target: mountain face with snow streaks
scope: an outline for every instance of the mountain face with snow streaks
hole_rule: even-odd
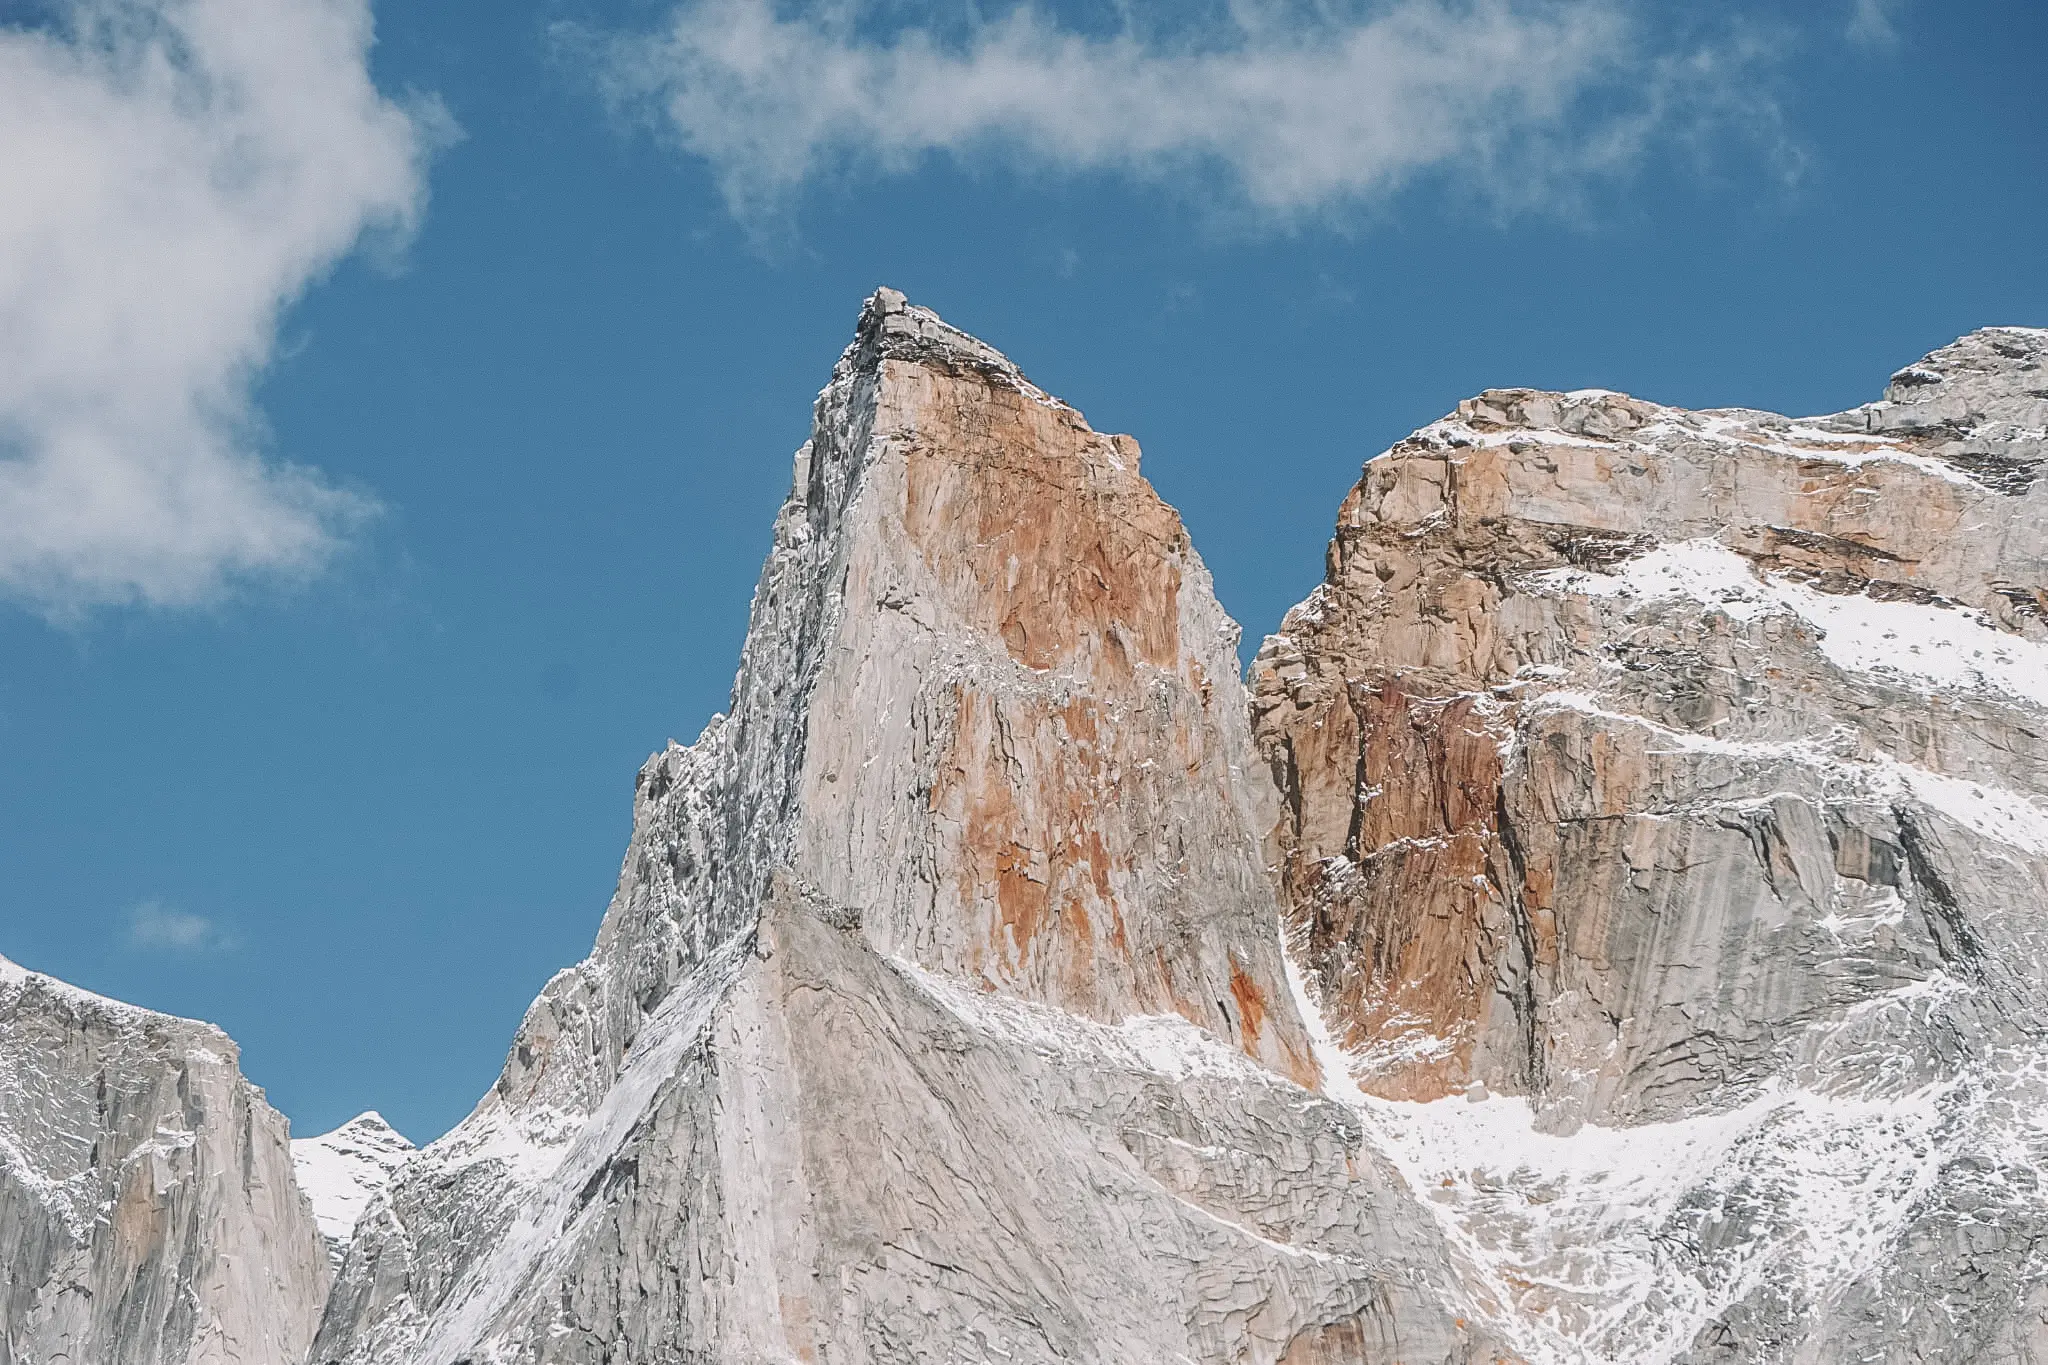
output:
[[[331,1270],[310,1208],[294,1182],[285,1121],[239,1073],[235,1044],[211,1025],[146,1011],[89,994],[0,960],[0,1266],[0,1365],[266,1365],[304,1360],[328,1289]]]
[[[1346,1108],[1316,1092],[1321,1073],[1286,970],[1261,842],[1271,800],[1255,762],[1230,623],[1177,517],[1139,476],[1136,443],[1099,435],[991,349],[883,290],[821,396],[757,594],[730,713],[642,769],[634,836],[593,956],[552,981],[522,1026],[500,1082],[462,1126],[415,1158],[360,1220],[314,1353],[321,1362],[788,1360],[1347,1360],[1399,1350],[1422,1362],[1492,1359],[1438,1229]]]
[[[1252,670],[1256,730],[1284,798],[1273,836],[1294,953],[1412,1176],[1442,1180],[1438,1211],[1552,1359],[2033,1361],[2048,1352],[2048,1210],[2040,1180],[2048,1144],[2048,995],[2048,479],[2048,332],[1991,328],[1896,374],[1883,402],[1821,419],[1667,408],[1606,392],[1489,391],[1372,461],[1342,508],[1324,583],[1263,646]]]
[[[2048,331],[1987,328],[1898,371],[1882,401],[1821,418],[1675,409],[1604,391],[1489,390],[1371,460],[1340,510],[1323,581],[1239,675],[1238,631],[1130,437],[1102,435],[988,346],[882,289],[820,394],[757,590],[728,712],[640,769],[631,842],[590,956],[550,980],[521,1023],[497,1081],[458,1128],[418,1151],[373,1114],[293,1143],[216,1029],[110,1003],[0,963],[0,1364],[677,1365],[681,1362],[1339,1365],[1816,1365],[2048,1361],[2048,360]]]

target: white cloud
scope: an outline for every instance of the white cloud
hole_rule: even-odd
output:
[[[1739,86],[1735,48],[1655,49],[1621,0],[1393,0],[1368,7],[1238,0],[1208,23],[1144,24],[1146,11],[1125,5],[1119,30],[1090,36],[1059,26],[1029,6],[943,36],[926,27],[877,31],[845,0],[783,13],[772,0],[688,0],[659,33],[601,44],[609,87],[622,100],[655,100],[684,148],[711,164],[733,209],[744,217],[775,209],[806,179],[850,164],[901,172],[928,154],[1000,150],[1031,164],[1062,171],[1107,170],[1156,181],[1221,170],[1255,211],[1281,219],[1379,199],[1428,169],[1449,170],[1485,196],[1511,204],[1544,198],[1582,176],[1632,165],[1655,133],[1740,105],[1771,113]]]
[[[160,902],[151,899],[131,908],[127,920],[127,939],[130,947],[142,950],[166,950],[188,953],[224,951],[234,946],[232,938],[207,917],[166,907]]]
[[[1898,41],[1897,21],[1903,8],[1903,0],[1853,0],[1847,34],[1853,41],[1872,46],[1890,46]]]
[[[48,27],[0,26],[0,429],[0,593],[58,617],[106,603],[187,604],[208,600],[246,577],[313,572],[374,503],[334,487],[311,470],[264,460],[249,386],[271,356],[279,311],[372,229],[409,230],[424,202],[424,162],[437,128],[431,107],[409,112],[378,94],[366,70],[372,30],[366,0],[58,0]]]

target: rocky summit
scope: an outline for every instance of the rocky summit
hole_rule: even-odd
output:
[[[293,1144],[214,1029],[109,1003],[0,965],[0,1364],[669,1365],[691,1362],[1444,1365],[1485,1362],[2036,1362],[2048,1345],[2048,478],[2048,331],[1987,329],[1898,372],[1881,402],[1824,418],[1670,409],[1609,392],[1488,391],[1369,462],[1341,509],[1323,580],[1240,676],[1237,635],[1179,518],[1143,478],[1134,440],[1100,434],[996,351],[882,289],[818,399],[757,592],[729,711],[640,770],[632,841],[592,954],[548,983],[470,1118],[417,1152],[374,1115]]]

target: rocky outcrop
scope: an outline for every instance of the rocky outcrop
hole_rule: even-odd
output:
[[[314,1353],[319,1362],[1020,1361],[1460,1361],[1492,1358],[1441,1234],[1347,1109],[1315,1092],[1321,1073],[1280,952],[1277,903],[1260,848],[1271,797],[1256,769],[1229,622],[1177,517],[1140,477],[1135,443],[1098,434],[994,351],[882,290],[820,398],[757,594],[730,713],[642,768],[631,847],[592,957],[551,981],[523,1024],[499,1082],[462,1126],[412,1159],[360,1219]]]
[[[1171,1015],[1107,1025],[963,984],[873,952],[841,913],[791,884],[769,900],[755,929],[703,967],[650,1018],[616,1090],[548,1168],[538,1164],[506,1225],[471,1245],[438,1304],[415,1319],[401,1296],[422,1282],[409,1265],[446,1253],[437,1239],[460,1234],[429,1181],[473,1187],[484,1174],[472,1148],[431,1149],[359,1235],[335,1305],[363,1325],[324,1335],[318,1359],[568,1361],[761,1360],[1351,1360],[1400,1347],[1427,1361],[1473,1359],[1485,1338],[1450,1310],[1461,1298],[1436,1231],[1342,1106],[1304,1092]]]
[[[7,1270],[0,1296],[0,1365],[277,1365],[304,1359],[329,1285],[329,1266],[310,1210],[293,1181],[286,1122],[240,1074],[235,1045],[213,1026],[122,1005],[28,972],[0,958],[0,1263]]]
[[[1284,798],[1272,835],[1294,949],[1386,1140],[1523,1327],[1524,1350],[1560,1360],[2020,1361],[2048,1355],[2048,1202],[2042,1190],[2048,930],[2048,479],[2048,332],[1993,328],[1897,373],[1882,402],[1817,420],[1738,410],[1685,412],[1607,392],[1489,391],[1370,462],[1342,508],[1323,584],[1263,646],[1252,671],[1256,732]]]

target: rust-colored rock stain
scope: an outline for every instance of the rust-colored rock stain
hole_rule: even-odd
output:
[[[1178,516],[1137,473],[1137,446],[1126,437],[1105,437],[1090,430],[1071,409],[1049,405],[1005,386],[955,383],[931,389],[908,447],[904,525],[968,623],[1002,639],[1012,658],[1034,669],[1049,669],[1081,659],[1124,679],[1138,661],[1169,670],[1180,665],[1178,594],[1187,536]]]
[[[1298,780],[1291,812],[1296,823],[1280,868],[1291,927],[1312,962],[1344,964],[1322,984],[1339,1043],[1380,1059],[1360,1080],[1367,1089],[1393,1098],[1431,1099],[1462,1088],[1469,1081],[1472,1049],[1493,999],[1490,973],[1481,969],[1501,931],[1500,856],[1495,825],[1502,778],[1499,742],[1505,716],[1485,713],[1473,697],[1440,699],[1417,695],[1400,682],[1386,679],[1375,686],[1353,684],[1297,718],[1289,733]]]
[[[1267,1011],[1266,1001],[1255,982],[1248,976],[1241,965],[1233,959],[1231,966],[1230,991],[1237,1006],[1239,1021],[1247,1051],[1255,1053]]]
[[[1009,661],[1044,676],[1042,681],[962,675],[953,685],[952,715],[933,715],[932,732],[946,736],[929,793],[942,914],[961,918],[967,969],[1003,990],[1105,1019],[1174,1012],[1229,1039],[1264,1063],[1310,1086],[1319,1078],[1304,1032],[1272,997],[1286,994],[1277,954],[1200,927],[1191,909],[1169,902],[1210,848],[1174,849],[1175,811],[1206,786],[1226,812],[1235,780],[1216,752],[1216,679],[1181,638],[1184,576],[1193,556],[1182,521],[1139,474],[1136,442],[1092,432],[1076,412],[1003,382],[890,361],[881,426],[903,454],[901,525],[928,581],[919,596],[950,638],[997,640]],[[1229,932],[1271,932],[1248,921]],[[1240,904],[1214,907],[1239,918]]]

